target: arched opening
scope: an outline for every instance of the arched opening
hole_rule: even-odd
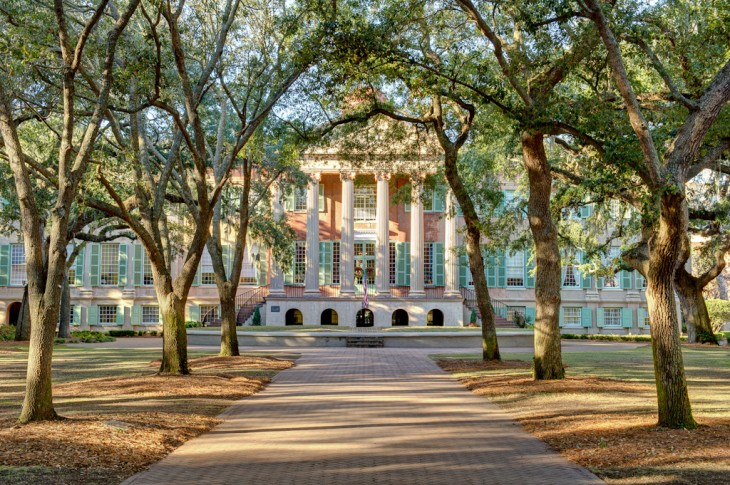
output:
[[[320,325],[338,325],[338,316],[337,312],[333,309],[327,309],[321,313],[321,320]]]
[[[399,309],[394,311],[392,315],[392,326],[408,326],[408,322],[409,318],[408,314],[404,309]]]
[[[286,312],[285,319],[285,325],[303,325],[303,315],[301,311],[297,309],[291,309]]]
[[[12,302],[8,307],[7,313],[8,317],[7,323],[10,325],[17,325],[18,319],[20,314],[21,306],[21,302]]]
[[[436,309],[432,309],[434,310],[429,311],[427,315],[427,326],[443,326],[444,322],[443,311]]]
[[[372,311],[368,309],[362,309],[357,312],[356,317],[356,327],[372,327],[374,324],[374,316]]]

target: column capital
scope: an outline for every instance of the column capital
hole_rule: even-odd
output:
[[[428,174],[425,172],[414,172],[410,174],[410,181],[414,184],[416,184],[421,185],[425,180]]]
[[[313,173],[309,173],[310,178],[318,183],[321,181],[321,173],[319,172],[311,172]]]
[[[376,180],[380,181],[384,180],[385,181],[389,181],[391,177],[391,173],[389,172],[379,171],[381,172],[376,172],[375,175]]]
[[[341,181],[354,180],[355,174],[355,172],[349,171],[341,171],[340,173],[340,177]]]

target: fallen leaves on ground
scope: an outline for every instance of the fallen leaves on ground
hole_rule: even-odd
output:
[[[529,432],[545,442],[567,458],[588,468],[611,484],[730,484],[730,417],[705,416],[695,412],[700,428],[690,431],[656,427],[656,400],[653,385],[589,376],[572,376],[556,381],[535,381],[524,371],[526,363],[520,361],[492,363],[470,360],[445,359],[437,362],[444,370],[457,373],[473,373],[461,376],[459,380],[474,393],[490,398],[504,409]]]

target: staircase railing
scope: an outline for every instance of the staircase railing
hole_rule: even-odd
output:
[[[243,325],[251,316],[256,311],[254,310],[264,302],[269,293],[269,286],[265,285],[245,291],[245,292],[236,296],[236,325],[239,326]]]
[[[478,314],[479,312],[476,295],[474,288],[461,287],[460,290],[463,297],[465,305],[470,309],[476,309]],[[508,308],[507,304],[499,300],[492,298],[491,303],[493,313],[504,318],[507,318]]]

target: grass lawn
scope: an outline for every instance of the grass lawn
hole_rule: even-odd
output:
[[[470,390],[488,398],[506,410],[529,432],[543,440],[566,457],[590,469],[610,484],[730,484],[730,348],[684,346],[683,351],[694,415],[701,427],[692,431],[656,428],[656,399],[650,346],[630,350],[576,353],[565,353],[563,357],[568,377],[564,381],[536,382],[531,379],[530,356],[523,354],[503,354],[503,364],[482,363],[476,356],[434,356],[445,370],[453,372]]]
[[[190,354],[192,376],[156,376],[160,354],[160,349],[109,349],[57,346],[54,351],[54,401],[57,412],[67,419],[16,427],[15,423],[23,397],[27,346],[5,341],[0,348],[0,484],[64,483],[73,484],[109,484],[118,483],[162,458],[187,440],[206,431],[218,423],[217,415],[234,401],[260,391],[276,373],[291,366],[292,360],[270,358],[259,354],[236,357],[219,357],[210,353],[194,352]]]

